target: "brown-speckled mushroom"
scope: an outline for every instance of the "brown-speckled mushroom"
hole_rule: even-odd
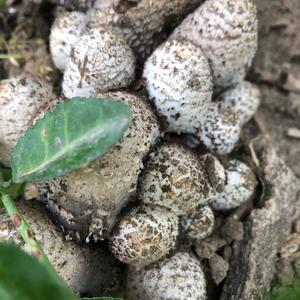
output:
[[[112,252],[119,260],[125,263],[139,267],[143,267],[157,261],[168,254],[175,246],[178,233],[178,217],[170,211],[164,208],[158,207],[143,206],[134,210],[122,219],[116,227],[110,239]]]
[[[121,278],[121,269],[119,264],[112,256],[105,245],[79,245],[63,236],[61,231],[52,221],[43,205],[35,201],[27,201],[21,200],[17,202],[17,206],[20,213],[25,216],[34,232],[37,239],[42,245],[43,249],[54,267],[72,290],[77,293],[93,296],[120,296]],[[0,242],[15,242],[21,247],[26,250],[22,239],[12,224],[9,217],[3,208],[0,212]]]
[[[76,237],[81,240],[91,236],[95,239],[102,239],[108,236],[111,229],[117,221],[117,215],[128,202],[130,197],[135,194],[138,177],[143,167],[143,159],[155,142],[160,133],[159,130],[157,120],[152,110],[142,98],[126,93],[120,92],[97,95],[100,97],[108,97],[117,100],[122,100],[128,104],[132,111],[132,119],[130,127],[126,131],[122,140],[117,144],[104,156],[94,162],[89,166],[78,171],[70,173],[65,176],[52,181],[39,184],[40,196],[46,201],[49,208],[57,217],[66,229],[76,233]]]
[[[6,165],[10,166],[10,157],[16,145],[18,140],[33,123],[36,118],[47,109],[54,107],[57,102],[57,97],[54,93],[51,85],[38,78],[20,76],[18,77],[12,78],[0,81],[0,162]]]
[[[211,194],[217,187],[221,187],[225,182],[224,170],[221,164],[214,164],[210,158],[212,156],[205,156],[201,158],[196,154],[184,146],[173,143],[165,143],[157,148],[151,155],[147,162],[139,183],[139,187],[138,196],[141,201],[147,204],[163,206],[169,208],[178,215],[183,215],[192,212],[196,207],[207,203]]]
[[[206,0],[204,4],[186,18],[181,25],[176,28],[171,38],[185,38],[190,40],[201,48],[209,60],[214,74],[215,84],[220,88],[228,87],[243,80],[245,76],[246,68],[250,66],[256,52],[257,46],[257,34],[258,36],[257,23],[256,8],[251,0]]]

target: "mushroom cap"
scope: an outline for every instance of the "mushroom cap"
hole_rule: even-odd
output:
[[[39,79],[29,77],[20,76],[0,81],[0,161],[5,165],[10,166],[10,158],[18,140],[33,123],[36,118],[49,107],[54,106],[57,102],[57,98],[53,91],[51,85]]]
[[[221,101],[230,105],[240,121],[241,126],[245,125],[253,116],[257,110],[260,103],[260,92],[259,88],[255,85],[247,81],[243,81],[236,86],[226,91],[218,97],[218,101]]]
[[[133,50],[139,62],[144,64],[144,61],[153,51],[167,36],[170,25],[178,24],[185,16],[203,2],[203,0],[145,0],[135,1],[105,0],[96,0],[94,8],[88,11],[89,20],[90,20],[89,26],[93,28],[100,26],[110,26],[119,29],[130,46]]]
[[[178,233],[178,217],[170,211],[164,208],[156,207],[142,206],[124,217],[115,228],[110,239],[112,253],[121,261],[125,263],[139,267],[143,267],[157,261],[169,253],[175,246]]]
[[[111,229],[117,221],[117,215],[135,193],[138,177],[143,167],[143,158],[154,144],[160,133],[157,120],[151,108],[144,100],[144,99],[134,95],[122,92],[116,92],[114,93],[99,94],[98,98],[110,98],[113,100],[121,100],[128,104],[132,112],[132,121],[125,133],[122,140],[113,147],[102,157],[83,169],[70,173],[65,176],[46,183],[46,187],[42,188],[40,193],[47,203],[50,210],[54,213],[56,217],[70,232],[75,233],[75,237],[81,240],[92,235],[94,239],[102,239],[108,236]]]
[[[161,300],[183,300],[206,300],[206,283],[205,276],[201,268],[199,261],[190,254],[183,252],[179,252],[169,258],[166,258],[160,262],[143,269],[138,269],[133,267],[129,267],[127,275],[127,299],[134,300],[150,300],[154,299]]]
[[[183,233],[188,239],[195,240],[201,240],[207,237],[212,234],[215,220],[213,211],[212,210],[209,206],[205,206],[198,209],[194,212],[190,214],[183,216],[180,221],[181,228]]]
[[[234,148],[238,141],[240,136],[241,128],[239,120],[237,116],[234,112],[232,106],[228,104],[220,102],[213,102],[209,108],[205,119],[202,124],[201,128],[197,134],[203,144],[209,149],[221,155],[227,154],[231,152]]]
[[[119,264],[109,251],[105,245],[99,244],[95,247],[91,245],[79,245],[71,241],[65,237],[59,228],[55,226],[43,205],[35,201],[29,201],[19,200],[16,204],[19,211],[29,222],[37,240],[42,244],[43,250],[58,273],[65,281],[70,288],[76,293],[94,295],[117,296],[121,286],[121,277],[120,275],[121,269]],[[15,229],[7,213],[3,208],[0,212],[0,242],[15,242],[21,247],[26,250],[23,240]]]
[[[74,11],[72,12],[66,12],[58,17],[56,19],[51,28],[50,41],[50,48],[52,59],[55,65],[60,71],[64,71],[67,65],[70,55],[71,48],[75,45],[81,34],[85,31],[86,25],[86,18],[85,14],[81,12]]]
[[[166,121],[168,126],[166,130],[180,133],[195,133],[200,126],[200,122],[204,117],[211,102],[212,94],[212,76],[208,62],[202,51],[191,42],[182,40],[182,41],[173,40],[165,43],[156,49],[147,61],[144,70],[144,76],[146,79],[146,87],[150,97],[153,99],[158,112]]]
[[[98,27],[98,28],[87,31],[77,42],[71,49],[70,56],[65,70],[62,87],[64,95],[69,98],[76,97],[85,97],[94,96],[100,92],[104,92],[128,86],[133,81],[135,72],[135,60],[132,52],[130,48],[127,44],[124,38],[115,31],[106,27]]]
[[[172,143],[165,143],[157,148],[156,152],[152,153],[149,159],[146,163],[145,168],[139,182],[138,197],[144,204],[157,205],[169,208],[178,215],[183,215],[193,211],[198,206],[207,203],[213,189],[209,178],[206,172],[211,165],[208,167],[205,160],[200,159],[195,153],[183,146]]]
[[[214,209],[221,210],[226,210],[233,209],[239,206],[251,198],[255,192],[255,189],[257,185],[257,181],[255,176],[250,167],[244,163],[238,160],[234,159],[229,161],[229,165],[226,169],[227,182],[224,189],[222,193],[217,193],[212,197],[211,202]]]
[[[204,4],[187,17],[175,30],[171,36],[171,39],[176,38],[185,38],[190,40],[200,47],[208,58],[211,64],[214,76],[215,84],[222,87],[228,87],[243,80],[245,73],[245,68],[251,65],[253,59],[257,49],[257,37],[258,33],[257,24],[257,14],[255,5],[249,0],[206,0]]]

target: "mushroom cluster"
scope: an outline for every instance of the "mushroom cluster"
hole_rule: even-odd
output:
[[[18,140],[37,118],[64,98],[81,97],[109,98],[127,103],[132,112],[132,121],[121,140],[102,157],[84,168],[47,182],[34,182],[30,187],[32,192],[24,194],[27,199],[36,198],[45,204],[53,217],[72,241],[64,242],[62,233],[45,217],[38,218],[39,211],[28,216],[48,253],[57,251],[63,255],[50,256],[51,261],[74,290],[98,296],[106,289],[105,282],[116,273],[117,260],[127,265],[126,296],[129,300],[154,299],[207,299],[206,281],[200,255],[191,254],[191,246],[203,244],[216,230],[217,216],[237,208],[255,196],[257,180],[246,160],[238,159],[234,153],[243,127],[254,115],[260,103],[258,87],[245,80],[247,69],[251,63],[257,47],[257,29],[256,8],[250,0],[194,0],[190,1],[146,0],[98,0],[94,1],[77,1],[81,11],[64,12],[53,23],[50,38],[50,50],[54,64],[63,74],[61,85],[62,95],[56,94],[51,86],[36,78],[15,77],[0,82],[0,156],[2,164],[10,166],[10,156]],[[77,277],[73,279],[59,262],[65,255]],[[113,270],[104,281],[101,263],[102,255]],[[12,231],[5,228],[0,218],[0,237],[6,234],[8,239],[17,239]],[[57,238],[57,245],[51,246],[43,235],[43,231],[50,231],[50,240]],[[87,273],[94,278],[90,284],[79,276]],[[144,63],[142,79],[137,77],[136,69],[142,69]],[[184,141],[187,136],[193,140],[193,148]],[[108,243],[109,253],[104,253],[103,243]],[[78,265],[72,263],[77,255],[81,259]],[[58,1],[72,8],[69,1]],[[86,255],[90,256],[91,261],[84,261]],[[225,262],[215,254],[215,260]],[[173,26],[186,17],[178,27]],[[95,245],[84,245],[92,240]],[[171,27],[175,30],[171,32],[165,29]],[[30,212],[36,209],[30,206]]]

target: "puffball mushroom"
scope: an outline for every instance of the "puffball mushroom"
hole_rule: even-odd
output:
[[[134,79],[135,67],[135,59],[131,50],[124,38],[115,31],[104,27],[99,28],[86,31],[71,49],[70,56],[65,70],[62,87],[64,95],[69,98],[76,97],[85,97],[94,96],[98,93],[116,89],[128,86]]]
[[[220,193],[216,193],[211,199],[211,203],[214,209],[219,210],[227,210],[236,208],[251,198],[251,196],[255,193],[255,189],[257,185],[257,181],[255,176],[250,167],[244,163],[238,160],[234,159],[229,161],[229,166],[225,169],[226,173],[227,181],[224,190]]]
[[[132,112],[132,120],[121,141],[113,147],[102,157],[83,169],[70,173],[63,177],[47,182],[36,184],[40,193],[40,198],[46,202],[48,207],[65,228],[68,231],[75,237],[80,240],[88,239],[92,236],[96,240],[103,239],[108,236],[112,228],[118,220],[117,215],[135,193],[138,177],[143,167],[143,158],[154,144],[160,133],[157,120],[150,106],[145,102],[143,98],[122,92],[114,92],[116,93],[99,94],[97,98],[110,98],[114,100],[121,100],[128,104]]]
[[[178,41],[175,40],[165,43],[158,47],[147,61],[144,70],[144,76],[146,79],[146,87],[150,97],[153,99],[158,112],[166,121],[168,125],[167,130],[179,133],[195,133],[200,126],[200,121],[205,115],[211,102],[212,94],[212,77],[208,61],[201,50],[192,43],[188,41]]]
[[[203,0],[143,0],[138,1],[110,0],[95,0],[94,9],[89,10],[88,14],[90,22],[89,26],[93,28],[100,26],[108,26],[118,28],[122,33],[128,43],[133,50],[139,62],[143,63],[144,61],[163,40],[170,25],[177,24],[190,12],[191,12],[203,2]]]
[[[55,226],[47,213],[47,211],[43,205],[35,201],[29,201],[19,200],[16,204],[20,213],[25,216],[31,227],[37,239],[41,244],[45,253],[54,267],[70,288],[76,293],[93,295],[114,296],[120,296],[119,291],[121,287],[121,277],[120,275],[121,269],[119,264],[104,245],[98,244],[97,247],[90,245],[79,245],[65,238],[59,228]],[[0,212],[0,242],[15,242],[26,251],[26,246],[25,246],[22,239],[10,220],[6,212],[2,209]]]
[[[40,79],[29,77],[19,76],[17,77],[0,81],[0,159],[1,163],[7,166],[10,166],[10,158],[18,140],[33,123],[35,119],[40,114],[44,112],[46,108],[53,107],[57,102],[57,98],[53,91],[52,86]]]
[[[178,233],[178,217],[173,213],[164,208],[146,206],[142,206],[123,218],[116,227],[110,239],[112,252],[120,261],[139,267],[143,267],[157,261],[168,254],[175,246],[176,240]]]
[[[206,300],[206,280],[200,264],[196,258],[190,254],[185,252],[179,252],[174,255],[146,268],[139,268],[129,267],[127,274],[127,290],[126,288],[127,299],[134,300],[153,300],[151,299],[168,300],[170,299],[175,300]]]
[[[257,49],[257,37],[258,33],[257,24],[257,13],[255,5],[249,0],[206,0],[204,4],[187,17],[175,30],[171,36],[171,39],[184,38],[190,40],[196,45],[200,47],[208,58],[211,64],[214,76],[215,84],[220,87],[227,87],[235,84],[243,80],[245,75],[245,69],[251,65],[253,59]]]
[[[50,40],[50,47],[52,59],[55,65],[60,71],[64,71],[66,67],[68,61],[70,57],[70,51],[73,46],[77,41],[81,34],[85,31],[86,25],[86,18],[85,14],[80,12],[75,11],[73,12],[66,12],[62,15],[56,18],[53,24],[51,29]]]
[[[232,108],[232,109],[236,114],[240,121],[241,126],[245,125],[253,116],[257,110],[260,103],[260,92],[259,88],[255,85],[247,81],[243,81],[233,88],[229,89],[219,96],[217,100],[229,104]]]
[[[193,152],[186,147],[173,143],[165,143],[158,147],[150,156],[146,164],[139,182],[138,197],[145,204],[160,206],[168,208],[178,215],[183,215],[192,212],[197,206],[206,204],[212,192],[219,183],[215,183],[223,180],[222,174],[218,179],[215,175],[215,182],[209,178],[207,170],[213,166],[210,161],[206,159],[202,160]],[[222,168],[222,166],[215,164],[213,168]],[[219,171],[212,171],[216,174],[219,174]]]
[[[212,210],[208,205],[203,207],[199,208],[192,213],[184,216],[181,218],[180,223],[183,234],[189,239],[194,240],[201,240],[207,237],[212,234],[214,226],[214,220],[215,222],[214,214]]]
[[[228,104],[220,102],[213,102],[209,108],[205,118],[202,122],[201,127],[197,135],[201,141],[208,149],[217,153],[221,155],[229,154],[233,150],[239,139],[241,130],[240,121],[238,117],[234,112],[232,106]]]

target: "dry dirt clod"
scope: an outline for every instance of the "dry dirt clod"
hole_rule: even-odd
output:
[[[120,274],[121,270],[120,266],[108,250],[106,246],[102,245],[95,246],[91,245],[79,245],[65,238],[59,228],[55,226],[43,206],[35,201],[29,201],[19,200],[17,204],[18,209],[22,215],[24,215],[34,232],[37,239],[42,245],[43,249],[54,267],[72,290],[76,293],[92,295],[96,296],[100,294],[104,296],[120,296],[121,280]],[[22,239],[14,228],[7,214],[4,210],[0,210],[0,242],[15,242],[24,249],[27,250]]]
[[[223,88],[234,85],[244,79],[246,70],[251,64],[257,49],[257,25],[256,6],[249,0],[240,0],[236,1],[228,0],[208,0],[194,12],[189,15],[175,30],[171,36],[172,39],[185,38],[190,40],[201,48],[210,61],[214,76],[216,87]]]
[[[144,269],[138,269],[133,267],[129,267],[127,277],[127,299],[134,300],[151,300],[155,299],[164,300],[180,300],[184,299],[189,300],[206,300],[206,284],[205,277],[200,264],[197,259],[190,254],[185,252],[179,252],[174,255]]]
[[[178,219],[176,215],[166,209],[158,207],[155,208],[147,206],[142,206],[123,218],[115,228],[110,239],[112,252],[120,261],[138,267],[144,267],[152,263],[157,261],[168,254],[175,246],[178,233]]]
[[[213,279],[216,285],[218,285],[226,278],[228,270],[229,270],[229,263],[223,258],[219,255],[215,254],[209,260],[210,272]]]
[[[64,95],[69,98],[76,97],[86,97],[95,96],[100,92],[105,92],[129,86],[135,77],[135,59],[131,50],[124,38],[115,31],[106,27],[98,27],[98,28],[90,30],[83,34],[76,44],[71,47],[70,56],[65,70],[62,87]]]
[[[154,101],[156,108],[159,113],[167,122],[167,131],[182,133],[196,133],[200,127],[202,119],[205,117],[212,98],[212,77],[209,64],[201,49],[196,47],[191,41],[178,41],[174,40],[165,43],[156,49],[147,61],[144,70],[144,76],[146,79],[146,87],[150,97]]]
[[[72,232],[74,237],[81,240],[91,237],[97,240],[106,238],[109,234],[112,228],[118,220],[117,215],[135,194],[138,177],[143,167],[143,158],[154,144],[160,133],[156,117],[144,99],[134,95],[122,92],[99,94],[97,98],[110,98],[117,101],[120,100],[128,104],[132,112],[132,121],[122,140],[111,149],[108,153],[85,168],[68,174],[64,177],[58,178],[52,181],[39,184],[40,196],[47,204],[48,208],[52,211],[67,231]]]
[[[173,143],[165,143],[160,146],[151,154],[149,159],[146,163],[145,169],[140,180],[138,194],[138,198],[144,203],[152,205],[157,205],[169,208],[178,215],[183,215],[192,212],[195,208],[208,202],[209,198],[215,190],[214,182],[210,182],[207,171],[212,165],[207,166],[204,162],[211,160],[202,160],[194,153],[186,147]],[[215,174],[221,174],[219,182],[224,179],[222,172],[215,171]],[[213,165],[222,171],[223,167],[218,164]]]

